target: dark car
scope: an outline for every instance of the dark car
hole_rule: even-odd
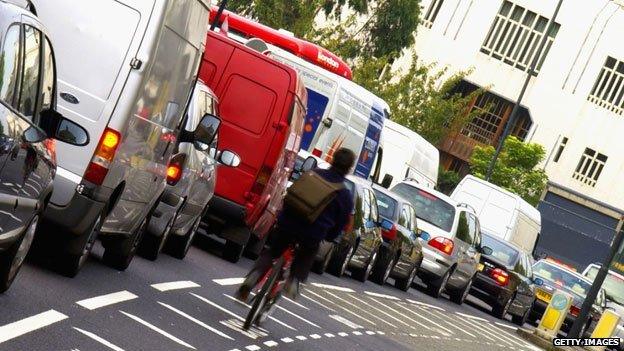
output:
[[[56,99],[57,85],[53,46],[44,27],[29,9],[0,1],[0,31],[3,35],[1,43],[0,69],[0,292],[7,291],[16,276],[32,243],[41,215],[51,197],[53,180],[56,170],[55,139],[76,145],[85,145],[88,141],[88,134],[82,127],[63,118],[56,110]]]
[[[535,287],[533,281],[533,274],[529,254],[517,246],[501,239],[482,233],[482,244],[492,249],[490,254],[482,254],[478,268],[478,272],[472,286],[470,293],[491,305],[493,316],[504,319],[507,313],[511,314],[513,322],[520,326],[525,324],[532,306],[535,299]]]
[[[539,280],[536,279],[536,299],[534,303],[529,317],[535,321],[541,318],[555,290],[561,290],[573,296],[573,301],[561,329],[564,332],[568,332],[580,312],[581,307],[592,284],[591,280],[574,271],[569,268],[546,259],[543,259],[534,264],[533,269],[534,274]],[[590,317],[587,322],[583,327],[581,335],[588,335],[592,331],[604,310],[606,303],[604,290],[601,289],[590,311]]]
[[[337,276],[342,276],[346,270],[350,269],[354,278],[363,282],[367,280],[375,262],[382,239],[381,229],[377,225],[379,218],[378,214],[377,201],[371,186],[371,182],[357,176],[348,176],[344,185],[350,190],[353,196],[354,209],[352,222],[346,227],[341,238],[337,244],[332,246],[324,241],[317,256],[316,271],[320,272],[326,268],[331,273]]]
[[[417,273],[423,258],[422,247],[418,239],[418,232],[416,212],[409,202],[397,194],[391,192],[379,186],[374,186],[381,222],[383,242],[379,252],[379,257],[373,269],[371,280],[383,286],[389,277],[395,278],[395,286],[402,290],[407,291],[411,285]]]

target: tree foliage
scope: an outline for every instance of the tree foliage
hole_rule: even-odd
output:
[[[438,174],[438,178],[436,188],[439,191],[445,194],[450,195],[459,183],[461,180],[460,176],[457,172],[453,171],[448,171],[441,168]]]
[[[548,179],[544,171],[537,168],[538,164],[545,158],[545,150],[541,145],[534,143],[525,143],[512,135],[506,139],[501,153],[492,173],[491,182],[521,196],[525,200],[533,205],[537,205],[540,199],[542,192],[546,185]],[[471,170],[474,175],[480,178],[485,179],[488,166],[493,157],[495,150],[491,145],[486,147],[476,147],[472,155],[470,162]]]

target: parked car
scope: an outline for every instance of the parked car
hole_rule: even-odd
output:
[[[602,287],[605,293],[606,307],[614,311],[620,316],[624,316],[624,276],[616,271],[609,269]],[[598,273],[600,266],[599,264],[589,264],[582,274],[593,282]],[[621,320],[613,336],[620,338],[621,342],[619,350],[624,349],[624,327],[622,327],[624,321]]]
[[[529,318],[533,320],[537,320],[541,318],[555,290],[561,290],[573,296],[573,301],[560,331],[568,332],[580,312],[581,307],[592,284],[591,280],[574,271],[567,267],[557,264],[546,259],[543,259],[534,264],[533,269],[534,274],[538,279],[536,281],[536,299],[532,307]],[[593,330],[603,311],[606,306],[605,294],[603,289],[601,289],[590,311],[590,317],[584,326],[581,335],[589,335]]]
[[[507,313],[511,314],[513,323],[521,326],[526,323],[535,298],[535,288],[530,254],[517,245],[487,234],[482,234],[482,244],[492,249],[491,254],[482,254],[476,278],[469,293],[492,305],[492,314],[498,318],[504,319]]]
[[[207,44],[199,77],[215,92],[219,100],[222,123],[220,131],[220,147],[233,151],[242,158],[241,166],[237,168],[222,167],[217,170],[217,181],[215,195],[210,202],[210,209],[204,218],[216,235],[226,240],[223,256],[228,261],[237,262],[246,247],[251,257],[258,255],[264,245],[268,231],[273,225],[282,206],[284,192],[293,169],[296,156],[301,142],[307,98],[304,86],[295,70],[220,34],[209,31]]]
[[[382,242],[381,231],[377,224],[379,219],[376,199],[370,181],[350,174],[345,181],[345,186],[352,192],[354,207],[353,218],[345,228],[341,237],[333,249],[328,251],[328,245],[325,241],[321,246],[317,258],[316,270],[318,274],[326,269],[338,277],[342,276],[349,268],[352,273],[352,277],[362,282],[367,281],[378,254],[379,248]]]
[[[186,255],[200,224],[202,216],[208,209],[207,205],[214,193],[217,163],[213,156],[219,158],[220,163],[229,166],[237,166],[241,159],[229,150],[218,151],[217,144],[218,129],[221,122],[218,116],[218,102],[211,90],[200,81],[196,85],[182,130],[174,151],[173,162],[169,164],[167,181],[168,185],[156,209],[152,215],[139,249],[140,254],[154,261],[167,243],[169,253],[182,260]]]
[[[422,245],[419,241],[417,232],[418,228],[416,212],[408,200],[379,186],[375,185],[374,190],[378,205],[382,231],[383,242],[379,252],[379,256],[372,271],[371,280],[381,285],[385,284],[389,277],[394,278],[396,287],[404,291],[409,289],[417,273],[423,259]]]
[[[418,274],[425,283],[431,295],[437,298],[446,290],[452,301],[458,304],[462,304],[472,285],[480,258],[481,253],[489,249],[481,246],[481,236],[478,218],[472,208],[458,203],[442,193],[425,187],[414,181],[404,181],[393,187],[392,192],[401,196],[410,202],[415,209],[418,220],[419,239],[422,245],[424,258],[419,270]]]
[[[85,149],[62,144],[57,148],[58,168],[54,192],[45,215],[46,223],[52,228],[47,236],[50,241],[62,244],[60,259],[64,273],[70,276],[76,275],[88,257],[96,238],[100,233],[105,250],[103,260],[117,270],[126,270],[135,254],[137,246],[166,185],[166,170],[174,149],[171,135],[177,135],[198,71],[207,31],[208,5],[204,0],[189,0],[179,7],[176,2],[164,0],[142,1],[118,0],[84,1],[62,0],[32,0],[41,19],[48,27],[55,40],[58,69],[60,105],[66,117],[84,125],[93,138]]]
[[[0,0],[0,33],[2,33],[0,59],[0,171],[0,294],[10,287],[22,265],[32,243],[43,212],[48,204],[53,190],[53,180],[57,169],[55,149],[64,143],[78,147],[88,144],[89,136],[86,130],[77,124],[63,117],[57,110],[57,84],[55,50],[48,31],[28,5],[24,8]]]

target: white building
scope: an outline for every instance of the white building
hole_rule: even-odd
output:
[[[521,118],[513,133],[526,140],[539,143],[547,150],[548,158],[544,165],[550,181],[548,192],[540,206],[544,222],[539,250],[581,266],[602,259],[613,236],[613,229],[624,210],[624,7],[616,1],[602,0],[564,0],[549,37],[546,54],[541,56],[540,63],[524,97]],[[489,94],[475,102],[474,108],[493,106],[491,111],[485,112],[471,123],[458,135],[441,144],[443,165],[463,171],[475,145],[490,144],[497,140],[525,80],[531,58],[537,54],[537,48],[558,0],[423,0],[423,22],[418,31],[415,48],[420,60],[447,66],[454,72],[473,69],[464,87],[489,87]]]

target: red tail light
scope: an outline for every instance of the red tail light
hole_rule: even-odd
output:
[[[312,150],[312,155],[313,155],[320,158],[322,155],[322,150],[316,148]]]
[[[106,128],[103,133],[97,146],[93,156],[85,172],[84,178],[88,181],[97,185],[101,185],[106,177],[110,164],[113,160],[118,147],[121,141],[121,136],[119,132],[109,128]]]
[[[501,286],[505,286],[508,285],[509,281],[509,276],[507,272],[499,268],[495,268],[490,271],[490,276],[495,280],[497,284]]]
[[[454,242],[450,239],[443,237],[436,237],[432,239],[427,243],[432,247],[435,248],[448,255],[449,255],[453,252],[454,246]]]
[[[270,179],[273,172],[273,168],[265,165],[264,164],[261,168],[251,189],[251,192],[258,195],[262,194],[267,184]]]
[[[382,227],[382,236],[383,238],[391,241],[395,239],[396,239],[398,230],[395,224],[394,223],[390,229],[383,229]]]
[[[166,180],[168,185],[173,186],[177,184],[182,177],[184,169],[184,166],[186,158],[186,154],[177,154],[171,158],[167,167],[166,176]]]
[[[570,312],[573,316],[578,317],[578,316],[580,313],[580,308],[579,308],[576,306],[572,305],[570,308]]]

